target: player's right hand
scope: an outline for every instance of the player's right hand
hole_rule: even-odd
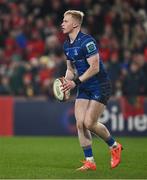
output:
[[[68,91],[75,88],[76,86],[75,82],[74,81],[65,79],[64,83],[62,85],[62,90],[63,92]]]

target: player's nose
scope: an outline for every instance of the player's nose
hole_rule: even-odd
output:
[[[62,22],[61,27],[61,29],[64,29],[64,24]]]
[[[61,27],[65,26],[64,25],[64,22],[62,22]]]

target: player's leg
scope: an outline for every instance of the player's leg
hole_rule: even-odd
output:
[[[79,140],[81,147],[91,146],[92,144],[91,134],[89,130],[87,130],[84,126],[84,121],[85,117],[89,102],[89,100],[85,99],[77,99],[75,103],[75,113],[76,123],[78,134]]]
[[[94,170],[96,169],[96,164],[95,166],[92,150],[92,139],[91,134],[89,130],[85,128],[84,123],[84,121],[87,109],[89,104],[89,100],[87,99],[77,99],[75,103],[75,112],[76,122],[78,134],[80,145],[82,148],[85,156],[85,160],[87,161],[83,161],[84,165],[81,167],[77,170],[84,171],[89,169]]]
[[[98,118],[100,117],[104,110],[105,106],[105,105],[101,103],[94,100],[90,100],[89,105],[87,109],[85,118],[84,123],[85,127],[94,133],[99,136],[106,141],[110,135],[109,131],[108,130],[102,123],[98,122]]]
[[[112,136],[111,137],[110,133],[106,127],[106,126],[99,122],[98,123],[98,119],[104,111],[105,105],[99,102],[94,100],[90,100],[86,114],[84,122],[85,127],[95,134],[99,136],[107,143],[111,150],[112,154],[112,156],[111,167],[115,167],[119,164],[120,160],[120,157],[122,148],[120,144],[116,142]]]

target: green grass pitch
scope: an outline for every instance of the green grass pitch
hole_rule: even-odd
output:
[[[0,137],[0,179],[8,179],[12,178],[17,179],[136,179],[147,178],[147,138],[117,138],[117,140],[123,144],[124,149],[122,153],[122,162],[118,168],[111,170],[109,166],[110,155],[108,149],[107,145],[100,139],[94,138],[93,145],[93,151],[97,165],[97,170],[93,172],[92,171],[84,172],[77,172],[75,169],[81,165],[80,160],[83,159],[83,153],[79,145],[78,138],[76,137],[12,137],[8,138]]]

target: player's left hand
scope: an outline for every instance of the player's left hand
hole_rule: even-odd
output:
[[[66,82],[65,80],[62,86],[62,91],[64,92],[75,88],[76,85],[74,81],[70,80],[67,80],[66,78]]]

